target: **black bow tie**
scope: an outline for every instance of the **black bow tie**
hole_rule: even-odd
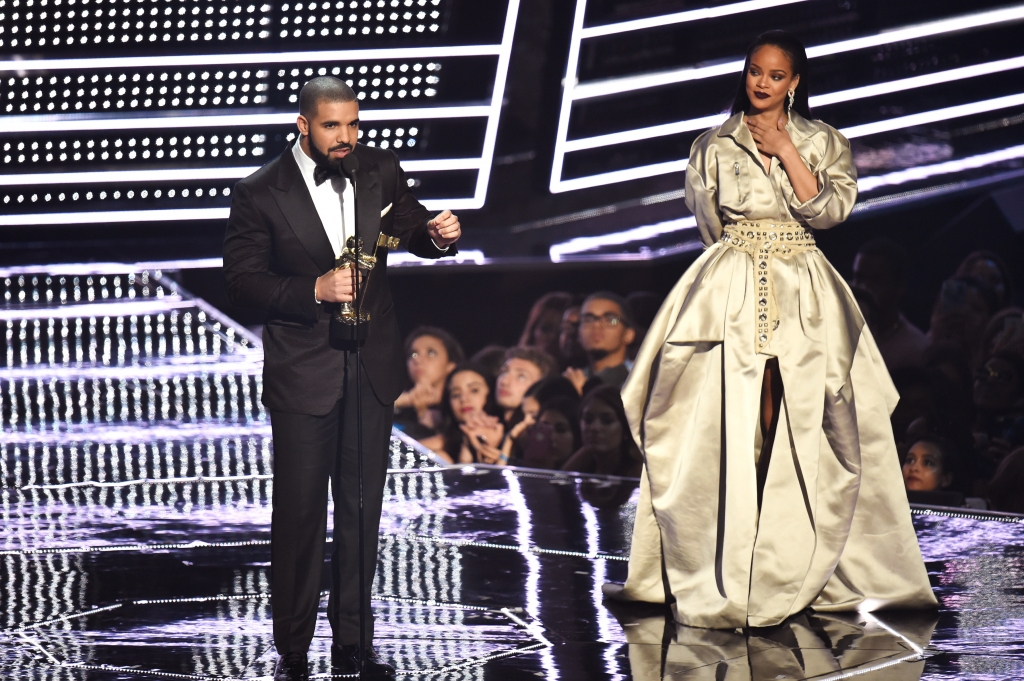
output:
[[[328,178],[335,177],[341,178],[344,176],[341,173],[340,168],[336,167],[317,165],[314,170],[314,177],[315,185],[319,186],[325,182]]]

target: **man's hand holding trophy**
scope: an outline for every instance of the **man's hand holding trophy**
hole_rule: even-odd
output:
[[[361,288],[366,278],[377,263],[376,249],[370,254],[363,249],[362,240],[354,236],[348,238],[346,246],[336,260],[335,268],[318,279],[316,283],[316,299],[320,302],[340,304],[332,315],[330,326],[330,336],[333,341],[349,343],[363,341],[367,337],[370,315],[352,303],[359,302],[357,293]]]

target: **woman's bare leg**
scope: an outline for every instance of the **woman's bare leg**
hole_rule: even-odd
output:
[[[760,425],[763,443],[757,462],[757,502],[760,509],[778,423],[781,401],[783,394],[783,386],[777,358],[773,357],[766,362],[761,394]]]

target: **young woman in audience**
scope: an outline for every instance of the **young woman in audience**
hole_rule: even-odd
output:
[[[465,359],[463,349],[457,340],[447,331],[436,327],[422,326],[410,333],[405,342],[407,370],[412,386],[401,395],[395,403],[394,425],[411,437],[421,441],[437,434],[437,428],[440,422],[439,406],[448,374]]]
[[[931,492],[949,489],[956,480],[955,472],[958,468],[959,455],[954,444],[949,440],[933,436],[919,438],[909,449],[901,466],[906,489],[910,491]]]
[[[557,357],[559,353],[559,339],[564,311],[573,305],[574,300],[571,294],[564,292],[557,291],[548,293],[540,297],[533,305],[518,343],[519,347],[539,349],[552,357]]]
[[[579,401],[576,397],[560,396],[549,399],[541,406],[535,423],[525,433],[522,438],[521,455],[511,463],[519,466],[555,470],[559,470],[580,447],[579,414]]]
[[[498,409],[494,399],[493,381],[488,378],[486,370],[474,364],[466,363],[455,368],[448,376],[441,403],[441,424],[438,435],[422,442],[449,463],[472,463],[480,461],[477,451],[477,445],[483,443],[495,447],[499,446],[505,430],[497,417]],[[483,460],[484,464],[497,462]]]
[[[973,276],[951,278],[944,282],[934,304],[927,337],[931,343],[950,342],[956,344],[973,370],[984,362],[983,335],[990,318],[999,309],[996,295],[987,281]]]
[[[642,457],[632,437],[618,389],[613,386],[601,386],[590,391],[583,399],[580,410],[580,426],[582,446],[563,466],[561,470],[629,477],[639,477],[643,464]]]
[[[1024,445],[1024,358],[1011,353],[1001,353],[992,356],[976,373],[974,387],[974,402],[977,412],[974,431],[979,463],[983,478],[990,478],[1002,460],[1011,450]]]

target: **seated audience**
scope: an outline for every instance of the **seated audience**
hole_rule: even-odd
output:
[[[986,282],[992,290],[996,298],[996,310],[1001,309],[1014,303],[1013,277],[1005,262],[996,254],[989,251],[979,250],[969,254],[960,265],[954,275],[955,278],[964,277],[975,277]]]
[[[436,435],[440,419],[438,406],[441,402],[445,382],[449,373],[459,364],[465,361],[463,349],[456,339],[446,331],[437,327],[421,326],[410,333],[405,342],[407,370],[412,386],[401,395],[395,403],[394,425],[411,437],[419,440]]]
[[[581,394],[588,392],[591,386],[608,385],[620,389],[627,379],[631,365],[627,357],[628,348],[635,338],[635,332],[630,310],[625,300],[616,294],[609,292],[598,292],[589,296],[581,307],[579,342],[588,355],[589,366],[584,370],[569,368],[564,374],[576,387]]]
[[[1017,307],[1008,307],[1001,310],[990,319],[983,335],[983,350],[986,357],[990,356],[999,352],[1008,352],[1024,357],[1024,310]]]
[[[580,424],[582,447],[563,465],[562,470],[589,473],[630,477],[639,477],[643,464],[640,452],[633,440],[625,414],[618,386],[604,385],[591,390],[583,399],[580,411]]]
[[[889,239],[880,238],[869,241],[862,246],[854,258],[851,286],[868,292],[875,303],[870,312],[869,326],[888,369],[892,371],[905,366],[920,365],[921,355],[928,343],[925,334],[905,318],[900,309],[900,304],[906,289],[906,273],[908,258],[906,250],[896,242]]]
[[[974,386],[974,403],[977,413],[974,431],[979,463],[984,478],[991,477],[1002,460],[1011,450],[1024,445],[1024,358],[1014,354],[1005,353],[994,355],[977,371]]]
[[[526,347],[514,347],[507,350],[504,362],[499,372],[496,383],[496,401],[503,411],[504,423],[507,429],[522,420],[522,411],[520,410],[525,394],[530,387],[553,372],[556,367],[555,362],[551,356],[538,349]]]
[[[559,343],[562,319],[566,310],[573,306],[574,300],[571,294],[564,292],[552,292],[544,295],[535,302],[531,310],[526,324],[519,340],[518,346],[538,349],[553,357],[557,357],[559,353]]]
[[[449,463],[498,463],[478,455],[479,444],[486,444],[494,448],[499,446],[504,434],[504,429],[498,417],[499,410],[494,397],[493,381],[487,375],[487,370],[470,362],[458,366],[449,374],[440,406],[441,420],[438,435],[422,442]]]
[[[495,380],[505,360],[506,348],[499,345],[493,344],[484,347],[476,353],[470,358],[470,362],[479,366],[487,371],[487,375],[491,380]]]
[[[571,381],[562,376],[551,375],[532,385],[525,393],[522,404],[522,409],[525,418],[535,421],[540,412],[541,406],[551,400],[561,397],[567,397],[579,401],[579,395]]]
[[[933,308],[928,335],[930,342],[950,342],[958,346],[972,368],[980,366],[984,359],[982,344],[983,333],[991,317],[997,310],[996,296],[987,282],[975,277],[960,277],[944,281]]]
[[[988,495],[992,506],[995,510],[1012,513],[1024,514],[1024,448],[1019,448],[1007,455],[1000,464],[988,487]]]
[[[567,308],[562,317],[559,339],[559,353],[560,369],[564,371],[568,368],[582,368],[587,366],[587,356],[579,342],[580,309],[578,306]]]
[[[631,311],[636,332],[633,342],[629,345],[628,356],[631,361],[635,358],[650,326],[653,322],[664,300],[664,296],[651,291],[634,291],[627,295],[626,302]]]

